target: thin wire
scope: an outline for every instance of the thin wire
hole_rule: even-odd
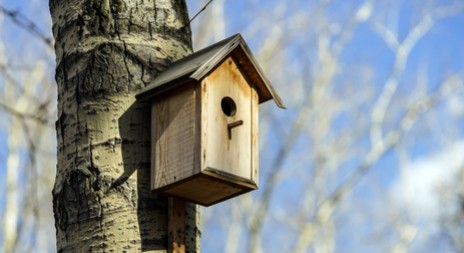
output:
[[[208,4],[207,2],[204,7],[191,18],[189,22],[190,23],[202,12],[207,8],[207,6],[214,0],[210,0],[209,2],[208,0]]]

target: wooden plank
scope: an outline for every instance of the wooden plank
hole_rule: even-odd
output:
[[[196,173],[194,169],[200,167],[194,165],[195,159],[195,135],[196,131],[195,100],[194,84],[188,84],[168,92],[156,98],[153,103],[152,108],[152,156],[154,155],[152,162],[152,189],[156,189],[188,177]]]
[[[251,181],[231,175],[227,175],[226,173],[209,168],[208,168],[201,173],[160,189],[160,191],[168,195],[182,198],[194,203],[196,203],[204,206],[208,206],[247,192],[257,189],[257,187],[255,183]]]
[[[251,129],[251,173],[250,179],[256,184],[257,188],[259,184],[259,112],[258,114],[259,108],[259,101],[258,94],[254,88],[252,88],[251,93],[252,100],[250,101],[251,105],[251,116],[252,120]]]
[[[228,198],[231,196],[234,196],[243,191],[243,189],[230,184],[226,184],[220,181],[216,180],[212,180],[206,177],[201,177],[201,176],[191,180],[187,180],[181,184],[179,184],[172,188],[168,189],[165,193],[173,196],[179,196],[194,203],[200,204],[204,206],[208,206],[220,200]]]
[[[202,81],[202,155],[202,170],[208,167],[217,169],[246,179],[250,179],[252,149],[251,128],[252,121],[251,112],[251,88],[241,73],[233,59],[229,57],[212,73]],[[223,99],[229,97],[235,104],[235,112],[228,116],[222,107]],[[244,122],[230,130],[228,125],[240,121]]]
[[[169,197],[168,202],[168,253],[185,253],[185,208],[186,202],[183,200],[177,198]]]
[[[195,89],[195,113],[194,111],[195,119],[195,123],[194,144],[195,142],[194,149],[194,169],[193,167],[194,173],[200,173],[201,171],[201,153],[202,149],[201,144],[202,146],[201,139],[201,124],[202,116],[201,105],[202,97],[201,86],[198,82],[194,87]]]

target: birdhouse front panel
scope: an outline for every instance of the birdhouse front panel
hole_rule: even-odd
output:
[[[219,173],[227,173],[241,179],[251,181],[249,182],[257,186],[257,164],[258,156],[256,143],[257,145],[257,114],[258,100],[256,91],[250,85],[242,74],[239,68],[232,57],[229,57],[207,77],[202,82],[202,163],[202,167],[208,170],[215,171]]]

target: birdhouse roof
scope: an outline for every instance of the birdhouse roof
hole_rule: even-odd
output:
[[[232,56],[236,63],[252,85],[256,88],[259,98],[259,103],[274,99],[275,103],[281,108],[285,108],[285,106],[258,65],[249,48],[240,34],[237,34],[192,54],[173,63],[163,72],[149,85],[136,95],[137,99],[147,99],[182,84],[186,83],[190,80],[200,81],[222,63],[227,57]]]

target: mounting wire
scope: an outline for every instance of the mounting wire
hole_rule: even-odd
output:
[[[190,19],[189,23],[191,23],[200,13],[204,11],[207,7],[213,0],[211,0],[207,2],[203,8],[199,11]]]

